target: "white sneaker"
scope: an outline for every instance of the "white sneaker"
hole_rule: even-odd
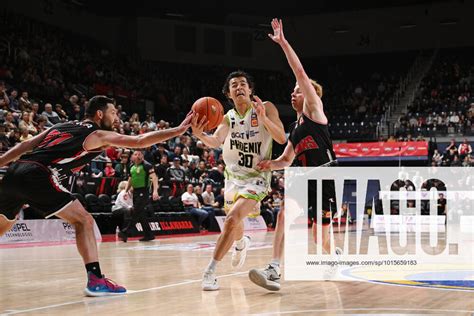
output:
[[[280,291],[280,268],[270,265],[268,265],[266,269],[251,269],[249,272],[249,277],[252,282],[262,287],[271,291]]]
[[[203,275],[202,286],[202,290],[205,291],[214,291],[219,289],[219,287],[216,276],[214,271],[205,271]]]
[[[336,261],[338,263],[334,265],[327,267],[324,272],[324,277],[325,281],[328,281],[334,278],[339,268],[339,263],[341,259],[340,258],[343,253],[342,249],[338,247],[335,247],[335,252],[334,250],[335,256],[332,256],[332,260]]]
[[[242,249],[237,249],[237,247],[234,247],[232,254],[231,264],[233,268],[237,269],[243,266],[244,263],[246,258],[247,252],[249,248],[250,244],[250,237],[248,236],[244,236],[243,239],[244,245]]]

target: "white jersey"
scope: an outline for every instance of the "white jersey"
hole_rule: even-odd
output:
[[[271,172],[263,172],[256,169],[256,165],[262,160],[271,159],[272,149],[272,138],[261,121],[260,123],[254,108],[250,107],[242,117],[235,109],[230,109],[224,117],[229,125],[229,132],[225,140],[223,147],[223,158],[226,165],[226,169],[225,176],[227,180],[249,180],[257,178],[262,178],[268,185],[271,176]]]

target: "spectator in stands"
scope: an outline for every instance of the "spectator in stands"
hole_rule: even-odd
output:
[[[20,131],[21,131],[20,142],[22,142],[29,139],[33,138],[33,136],[29,133],[28,129],[24,128],[21,128]]]
[[[181,199],[186,211],[191,213],[191,214],[197,218],[199,226],[202,227],[203,222],[205,221],[208,216],[208,212],[205,211],[200,208],[199,207],[199,203],[197,195],[194,192],[194,188],[192,184],[187,185],[187,191],[185,192],[181,195]]]
[[[218,168],[213,168],[209,173],[209,174],[208,178],[214,181],[216,187],[221,188],[224,184],[224,171],[225,167],[224,164],[220,164],[216,167]]]
[[[78,121],[82,120],[83,116],[83,114],[81,110],[81,108],[79,104],[74,104],[73,106],[73,110],[69,116],[70,121],[71,120],[76,120]]]
[[[118,194],[115,201],[114,205],[112,207],[112,217],[116,223],[114,226],[117,227],[118,226],[121,231],[126,228],[125,223],[128,223],[131,219],[131,214],[133,210],[133,197],[130,191],[126,191],[127,185],[127,181],[121,181],[118,186],[118,191],[117,189]]]
[[[6,151],[8,150],[10,146],[10,142],[6,134],[7,129],[5,125],[4,124],[0,124],[0,145],[2,149],[1,151]]]
[[[22,111],[27,111],[31,110],[31,107],[32,103],[29,99],[28,93],[27,91],[23,91],[20,97],[19,102],[19,109]]]
[[[193,184],[197,184],[199,181],[199,177],[197,177],[197,171],[196,164],[194,160],[191,160],[189,164],[188,170],[185,173],[185,177],[186,181]]]
[[[156,130],[156,123],[155,123],[151,112],[147,112],[145,121],[147,124],[149,129],[152,130]]]
[[[181,166],[180,158],[178,157],[174,157],[172,166],[168,168],[167,172],[167,176],[169,180],[171,183],[171,195],[175,197],[179,197],[183,191],[185,183],[185,173]]]
[[[115,175],[115,169],[113,168],[113,164],[111,160],[109,159],[106,163],[104,170],[105,177],[114,177]]]
[[[42,113],[42,115],[46,116],[46,117],[48,121],[51,125],[54,125],[60,122],[61,120],[61,119],[58,114],[52,109],[52,104],[48,103],[45,104],[45,109]]]
[[[128,173],[129,153],[125,151],[121,153],[120,158],[120,162],[116,164],[115,169],[115,176],[122,179],[128,179],[129,175]]]
[[[9,138],[10,146],[11,147],[15,146],[17,143],[21,142],[20,137],[21,139],[21,134],[19,129],[15,127],[16,128],[11,129],[10,133],[8,137]]]
[[[60,120],[62,121],[66,121],[68,120],[68,116],[66,112],[62,109],[62,105],[60,104],[56,104],[55,107],[55,111],[59,117]],[[46,106],[45,109],[46,111]]]
[[[213,188],[212,184],[207,184],[205,190],[205,191],[202,195],[203,200],[202,205],[203,203],[203,207],[213,208],[217,208],[219,207],[219,203],[215,201],[214,193],[213,192]]]
[[[177,145],[176,145],[173,151],[173,153],[171,153],[169,159],[170,157],[170,160],[174,161],[175,158],[178,158],[181,162],[181,147]]]
[[[199,207],[203,209],[204,209],[204,201],[202,195],[202,189],[200,185],[196,185],[195,187],[194,185],[194,194],[198,197]]]
[[[442,162],[443,158],[443,156],[439,153],[438,149],[435,149],[434,152],[432,159],[432,160],[435,164],[436,166],[440,166]]]
[[[203,175],[201,174],[207,173],[207,170],[205,161],[200,160],[199,163],[198,168],[195,175],[198,179]]]
[[[215,201],[218,206],[216,207],[222,211],[224,211],[224,205],[225,201],[224,197],[225,189],[223,188],[221,188],[219,194],[216,196]]]
[[[198,156],[190,155],[189,153],[189,149],[186,147],[185,146],[182,150],[182,153],[181,158],[184,159],[188,160],[190,162],[195,161],[195,162],[199,160],[199,158]]]
[[[47,122],[48,122],[45,116],[40,115],[37,121],[37,125],[36,128],[39,134],[47,129],[46,126]]]
[[[25,112],[22,113],[22,117],[20,121],[19,120],[19,125],[18,125],[20,129],[27,129],[30,134],[35,135],[38,133],[37,130],[33,124],[30,120],[30,113],[25,111]]]
[[[128,192],[133,188],[133,199],[134,207],[131,220],[127,224],[125,228],[119,233],[119,236],[125,243],[131,230],[137,222],[140,222],[145,236],[139,240],[142,241],[149,241],[155,239],[146,217],[146,208],[150,202],[149,193],[149,183],[151,177],[152,187],[152,200],[159,200],[158,189],[158,180],[154,172],[153,166],[144,160],[143,154],[139,149],[133,153],[132,158],[133,165],[131,167],[129,172],[130,176],[128,180],[126,192]]]
[[[129,120],[129,121],[131,124],[136,123],[140,123],[139,117],[138,113],[133,113]]]
[[[472,154],[472,148],[467,139],[465,138],[462,144],[460,145],[459,150],[460,159],[463,160],[465,159],[465,157]]]
[[[38,102],[32,102],[31,104],[30,117],[30,121],[36,126],[37,126],[39,118],[41,117],[41,114],[37,113],[39,112],[39,106]]]
[[[5,84],[3,81],[0,81],[0,110],[8,110],[9,108],[10,100],[7,94]]]
[[[268,196],[263,200],[261,201],[260,210],[260,214],[263,218],[268,228],[269,227],[276,227],[275,215],[275,212],[272,205],[273,199],[269,196]]]
[[[9,100],[9,108],[13,113],[17,113],[20,114],[21,112],[20,108],[19,107],[19,102],[17,99],[18,94],[17,90],[13,89],[10,93]]]
[[[448,152],[452,149],[457,153],[458,150],[455,142],[455,139],[451,139],[451,140],[450,144],[446,147],[445,151]]]
[[[14,122],[14,117],[12,113],[13,112],[7,111],[4,117],[5,122],[4,122],[6,127],[11,130],[17,128],[17,126]]]
[[[196,146],[194,150],[194,155],[198,155],[196,156],[201,157],[203,154],[205,147],[204,149],[204,145],[202,141],[198,140],[196,143]]]

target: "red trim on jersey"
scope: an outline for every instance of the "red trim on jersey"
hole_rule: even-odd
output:
[[[320,148],[314,139],[311,135],[309,135],[304,138],[296,145],[295,150],[296,155],[298,155],[303,152],[307,150],[316,149]]]
[[[42,148],[43,147],[45,148],[52,147],[61,143],[73,137],[73,135],[67,132],[61,132],[55,129],[51,131],[50,131],[43,140],[38,147]]]

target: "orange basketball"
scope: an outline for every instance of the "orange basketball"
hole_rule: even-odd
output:
[[[199,114],[198,120],[200,120],[204,114],[208,121],[208,123],[205,129],[209,131],[215,128],[222,122],[224,114],[224,109],[221,103],[216,99],[212,97],[202,97],[194,102],[192,109],[195,112]]]

